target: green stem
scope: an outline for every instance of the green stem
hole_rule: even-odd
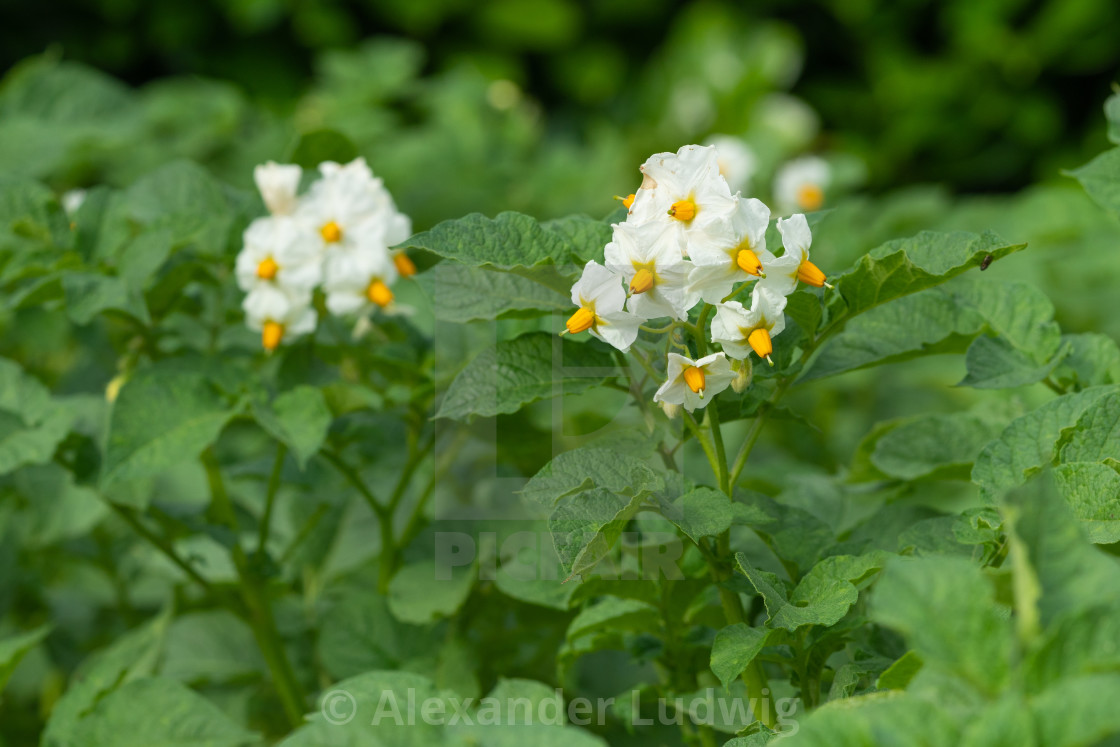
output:
[[[781,383],[769,400],[757,414],[739,451],[730,470],[729,484],[732,490],[737,483],[751,452],[761,433],[769,414],[784,395],[788,388],[790,382],[786,380]]]
[[[104,501],[140,536],[177,566],[190,578],[208,592],[218,595],[215,587],[192,566],[176,552],[170,542],[151,531],[133,514],[131,509],[119,505],[111,501]]]
[[[721,428],[717,405],[713,400],[705,409],[707,414],[708,422],[714,444],[718,470],[715,475],[719,484],[720,490],[731,498],[731,490],[728,473],[726,453]]]
[[[278,443],[276,456],[268,484],[264,512],[260,523],[257,548],[258,553],[264,553],[271,527],[271,522],[275,500],[281,480],[283,466],[287,451],[284,443]]]
[[[387,508],[379,502],[375,496],[358,473],[343,460],[341,456],[330,450],[324,449],[321,454],[351,485],[357,489],[374,513],[381,519],[387,515]]]
[[[292,728],[298,727],[304,720],[304,695],[287,656],[276,626],[270,603],[265,589],[251,569],[239,538],[240,530],[234,508],[222,481],[220,468],[211,447],[203,453],[202,459],[211,493],[211,508],[215,517],[230,529],[234,537],[231,553],[238,576],[244,602],[249,611],[249,622],[258,645],[269,669],[280,700]]]
[[[683,420],[690,431],[700,444],[707,458],[713,474],[718,476],[720,472],[718,465],[717,457],[713,446],[696,422],[692,415],[686,411],[682,410],[681,414]]]

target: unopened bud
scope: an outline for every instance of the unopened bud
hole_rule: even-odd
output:
[[[750,385],[753,377],[753,365],[749,358],[740,361],[736,377],[732,380],[731,385],[732,389],[737,393],[741,393],[747,389]]]
[[[682,405],[665,402],[661,402],[660,405],[666,416],[670,419],[678,417]]]

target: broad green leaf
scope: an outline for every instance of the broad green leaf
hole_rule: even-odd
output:
[[[915,745],[926,747],[958,747],[961,727],[958,718],[931,702],[896,692],[881,692],[827,703],[799,722],[797,732],[775,743],[790,747],[908,747]]]
[[[24,656],[36,646],[49,634],[52,628],[50,625],[43,625],[33,630],[0,639],[0,694],[18,665]]]
[[[876,687],[881,690],[905,690],[916,674],[921,670],[923,663],[920,656],[913,651],[908,651],[895,661],[879,676]]]
[[[397,571],[390,584],[388,602],[390,611],[400,621],[413,624],[426,624],[440,618],[452,616],[463,604],[469,595],[477,574],[476,564],[451,568],[438,568],[434,560],[425,560],[409,564]]]
[[[102,312],[109,310],[122,312],[145,324],[149,324],[151,320],[142,295],[134,289],[129,287],[122,278],[91,272],[75,273],[65,273],[62,278],[62,283],[66,297],[66,311],[71,320],[78,325],[88,324]]]
[[[22,468],[13,475],[13,485],[26,501],[26,510],[21,514],[25,521],[23,543],[26,548],[44,548],[53,544],[85,535],[108,514],[109,509],[92,488],[75,484],[74,473],[54,463]]]
[[[1086,409],[1078,419],[1072,430],[1062,437],[1059,460],[1063,462],[1095,462],[1109,459],[1116,460],[1120,459],[1120,391],[1112,391],[1099,399]]]
[[[267,669],[251,630],[245,622],[227,610],[208,610],[180,615],[170,624],[165,641],[165,654],[159,669],[159,676],[189,684],[229,682],[266,673]]]
[[[122,388],[112,410],[102,476],[102,487],[106,488],[123,481],[157,474],[184,459],[192,459],[215,440],[234,413],[204,374],[191,371],[179,371],[169,365],[142,369],[130,378]]]
[[[278,743],[283,747],[362,747],[370,744],[372,733],[384,747],[439,747],[450,744],[445,738],[443,726],[427,722],[413,711],[414,719],[408,719],[410,703],[430,702],[433,708],[441,703],[445,714],[454,713],[454,708],[445,695],[439,692],[428,678],[413,673],[375,670],[336,683],[325,689],[315,712],[307,716],[307,723]]]
[[[0,176],[0,260],[4,260],[5,251],[26,251],[34,247],[52,248],[69,246],[72,239],[69,222],[54,194],[49,188],[37,182]],[[7,276],[10,270],[0,261],[1,277]]]
[[[600,251],[610,239],[611,229],[607,223],[582,216],[574,216],[541,224],[529,216],[513,212],[503,212],[493,219],[477,213],[440,223],[428,231],[415,235],[407,242],[407,246],[428,250],[440,256],[473,267],[490,266],[500,270],[531,267],[542,264],[580,265]]]
[[[851,697],[863,676],[868,671],[862,666],[850,663],[846,663],[836,671],[828,693],[828,700],[833,701]]]
[[[924,232],[910,238],[891,241],[871,251],[858,260],[853,268],[835,277],[832,281],[834,288],[829,297],[830,324],[857,315],[888,301],[923,290],[943,282],[973,267],[977,267],[989,255],[997,259],[1025,248],[1025,244],[1008,244],[992,233],[980,235],[960,232],[947,234]]]
[[[561,498],[588,488],[601,488],[611,492],[637,496],[664,489],[664,479],[642,460],[604,448],[593,448],[589,447],[564,452],[558,455],[531,478],[521,492],[522,496],[529,501],[542,506],[553,507]]]
[[[956,413],[947,415],[925,415],[903,420],[879,436],[870,455],[870,463],[883,474],[905,480],[924,478],[947,479],[968,479],[972,462],[979,450],[1000,433],[1002,424],[972,413]]]
[[[441,404],[437,417],[465,420],[514,412],[535,401],[564,394],[577,394],[597,385],[606,377],[613,373],[615,365],[611,356],[596,343],[579,343],[542,332],[532,332],[509,341],[502,341],[482,352],[463,369],[452,382]]]
[[[773,619],[781,609],[788,605],[788,595],[784,584],[775,574],[757,569],[749,561],[743,553],[737,553],[735,557],[738,570],[746,576],[756,591],[762,597],[769,618]]]
[[[123,249],[117,264],[119,277],[130,290],[142,290],[167,259],[173,248],[172,236],[168,230],[147,230],[134,237]]]
[[[558,556],[569,577],[584,574],[592,568],[608,553],[620,536],[625,524],[641,509],[642,499],[640,495],[627,499],[602,488],[593,488],[579,493],[563,503],[554,510],[548,522]]]
[[[659,610],[652,605],[635,599],[625,599],[609,596],[600,601],[584,608],[570,623],[567,630],[567,637],[571,639],[609,629],[629,631],[640,630],[657,630],[660,618]]]
[[[0,358],[0,410],[5,410],[19,416],[26,422],[34,423],[42,420],[52,407],[49,390],[35,378],[25,373],[17,362],[4,358]]]
[[[960,747],[1038,747],[1037,729],[1033,719],[1024,716],[1030,709],[1027,699],[1021,694],[1012,690],[1004,693],[998,700],[983,705],[965,724],[959,743]]]
[[[1120,213],[1120,148],[1114,148],[1099,155],[1083,166],[1068,173],[1079,181],[1090,197],[1102,207],[1115,213]]]
[[[981,487],[982,494],[991,501],[1023,483],[1053,460],[1062,431],[1075,425],[1082,414],[1092,407],[1102,398],[1116,390],[1111,387],[1096,387],[1077,393],[1064,395],[1048,402],[1037,409],[1011,422],[998,437],[986,446],[976,458],[972,473],[972,481]]]
[[[1069,334],[1062,337],[1063,344],[1068,346],[1070,351],[1055,372],[1055,378],[1061,384],[1076,384],[1082,387],[1120,383],[1120,348],[1114,340],[1106,335],[1096,333]]]
[[[748,494],[745,502],[743,493],[737,493],[736,503],[732,507],[734,524],[749,527],[761,537],[782,562],[791,578],[796,578],[808,571],[835,543],[834,532],[828,524],[804,509],[779,503],[761,494]]]
[[[332,420],[332,415],[322,391],[315,387],[303,385],[280,394],[269,406],[255,401],[252,410],[255,418],[262,428],[292,451],[301,469],[305,467],[307,461],[319,451],[325,439]]]
[[[336,678],[341,679],[367,671],[381,669],[401,669],[403,663],[431,649],[430,634],[426,628],[400,622],[390,613],[387,600],[377,594],[348,589],[345,595],[323,615],[317,643],[319,655],[327,671]]]
[[[117,638],[112,644],[83,661],[66,691],[54,706],[42,736],[41,747],[73,747],[86,744],[87,729],[81,719],[111,692],[125,684],[152,675],[160,656],[170,616],[169,608],[153,620]]]
[[[966,354],[966,375],[957,385],[985,389],[1013,388],[1035,383],[1049,376],[1065,356],[1065,350],[1044,362],[1040,362],[1014,346],[1004,338],[979,336],[970,346]]]
[[[1058,465],[1054,470],[1054,478],[1059,491],[1083,526],[1092,542],[1100,544],[1109,544],[1120,541],[1120,473],[1107,464],[1092,462],[1071,462]]]
[[[1039,744],[1048,747],[1088,747],[1112,742],[1120,732],[1120,709],[1114,707],[1120,695],[1120,673],[1094,674],[1059,680],[1046,690],[1033,697],[1031,708],[1039,735]]]
[[[928,668],[958,676],[982,693],[992,694],[998,691],[1008,676],[1012,647],[1011,628],[993,598],[994,590],[978,568],[967,560],[945,557],[895,558],[882,573],[871,596],[871,615],[875,621],[899,632]]]
[[[699,542],[701,538],[718,536],[730,527],[732,518],[732,505],[730,499],[725,494],[707,487],[698,487],[671,502],[661,501],[661,513],[695,542]]]
[[[1120,672],[1120,648],[1114,644],[1120,637],[1120,618],[1113,607],[1105,603],[1073,616],[1065,617],[1045,629],[1039,644],[1031,650],[1025,662],[1025,686],[1029,692],[1037,692],[1069,676],[1105,672]]]
[[[491,320],[512,316],[542,315],[559,311],[567,311],[573,308],[569,297],[534,280],[511,273],[464,265],[453,262],[441,262],[427,272],[417,276],[417,281],[429,288],[433,301],[433,309],[437,320],[456,322],[479,320]]]
[[[150,230],[164,229],[174,245],[193,243],[205,254],[217,255],[225,252],[234,217],[221,185],[202,167],[188,161],[176,161],[162,167],[136,182],[124,193],[121,208],[123,215],[115,219],[135,221]]]
[[[774,582],[753,569],[748,573],[749,564],[741,553],[738,557],[740,566],[764,599],[769,617],[767,627],[783,628],[792,632],[805,625],[833,625],[841,619],[858,599],[860,586],[881,568],[885,557],[881,552],[860,556],[831,556],[816,564],[802,579],[786,599]]]
[[[547,541],[538,546],[534,545],[520,548],[515,557],[509,559],[503,558],[501,566],[497,569],[494,580],[498,589],[508,596],[521,601],[563,611],[569,609],[574,594],[584,586],[573,583],[559,584],[559,560],[556,556],[554,546]]]
[[[0,476],[23,466],[44,464],[52,458],[58,445],[69,431],[76,415],[62,403],[51,400],[48,390],[38,380],[22,371],[17,363],[0,357]]]
[[[742,622],[723,627],[717,634],[713,643],[710,659],[710,667],[725,688],[750,665],[765,646],[770,631],[764,628],[754,628]]]
[[[108,694],[80,723],[83,735],[81,744],[91,747],[148,747],[155,744],[164,747],[234,747],[259,743],[259,736],[239,725],[213,703],[176,681],[162,678],[152,678],[133,681]]]

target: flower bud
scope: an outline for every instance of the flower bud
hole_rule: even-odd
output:
[[[732,380],[731,385],[732,389],[737,393],[741,393],[749,387],[753,377],[753,365],[748,358],[738,362],[736,377]]]
[[[681,409],[681,405],[665,402],[661,402],[660,405],[666,416],[670,419],[676,418],[679,414]]]

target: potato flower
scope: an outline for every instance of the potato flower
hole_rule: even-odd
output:
[[[713,342],[720,344],[726,353],[733,358],[745,359],[751,350],[773,366],[770,356],[773,350],[772,338],[785,329],[784,309],[787,302],[784,297],[763,286],[753,288],[751,308],[747,310],[740,302],[732,301],[719,305],[711,325],[711,334]]]
[[[735,284],[766,277],[766,268],[781,261],[765,249],[765,235],[769,222],[770,212],[768,207],[757,199],[737,199],[737,206],[728,218],[712,224],[707,233],[709,240],[697,242],[690,256],[695,267],[689,276],[689,288],[707,303],[718,304],[731,292]]]
[[[392,258],[387,250],[369,252],[355,257],[353,273],[335,277],[324,283],[327,309],[333,314],[343,316],[361,312],[365,313],[377,309],[388,310],[394,306],[394,294],[390,287],[398,279],[398,270]]]
[[[289,215],[295,212],[299,202],[297,194],[302,171],[298,165],[279,164],[272,161],[254,167],[254,181],[269,212],[274,216]]]
[[[686,287],[692,264],[682,257],[682,239],[677,232],[659,221],[642,224],[623,223],[614,225],[612,241],[607,244],[604,250],[606,265],[609,269],[622,275],[629,285],[630,298],[627,306],[628,310],[646,319],[667,316],[686,321],[690,309],[695,305],[699,295],[689,292]]]
[[[785,254],[769,266],[767,276],[761,283],[765,288],[785,296],[793,292],[799,281],[815,287],[833,287],[826,282],[824,273],[808,259],[812,239],[806,218],[801,214],[796,214],[787,219],[778,219],[777,228],[783,239]]]
[[[715,147],[718,153],[717,162],[719,171],[728,184],[730,190],[734,192],[747,191],[751,181],[757,170],[757,157],[754,152],[743,139],[729,135],[717,134],[711,136],[704,145]]]
[[[309,293],[322,279],[322,260],[314,241],[303,226],[288,216],[270,216],[254,220],[243,234],[244,245],[236,260],[235,272],[239,286],[243,291],[250,292],[262,284],[276,285],[296,293]]]
[[[624,277],[591,259],[584,268],[581,278],[573,285],[571,293],[572,302],[579,307],[566,321],[566,333],[576,334],[585,331],[625,353],[637,337],[639,327],[646,319],[625,310],[626,294],[622,284]]]
[[[775,199],[782,213],[798,211],[812,212],[818,210],[824,205],[826,194],[831,182],[831,170],[827,162],[817,156],[805,156],[784,164],[775,175],[773,191]]]
[[[261,285],[250,292],[244,300],[242,305],[249,328],[261,333],[262,346],[271,353],[281,344],[313,331],[317,322],[317,315],[310,303],[310,294],[299,295],[271,285]]]
[[[669,353],[667,359],[667,379],[653,396],[655,402],[671,405],[682,405],[689,412],[706,405],[712,397],[726,389],[735,377],[726,355],[721,351],[696,360],[674,353]]]

